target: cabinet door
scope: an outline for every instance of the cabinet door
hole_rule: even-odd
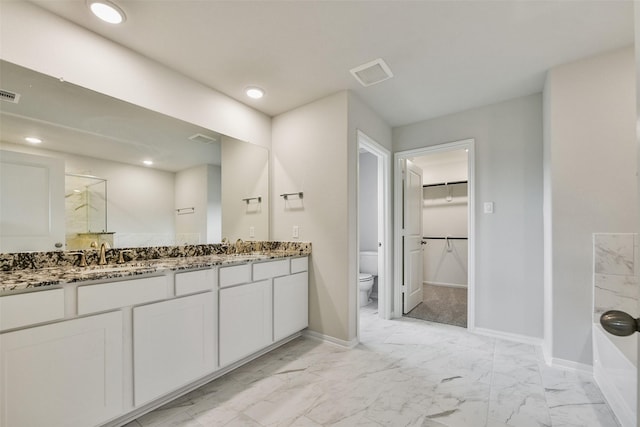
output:
[[[133,308],[134,358],[134,404],[138,406],[187,384],[213,371],[215,367],[214,334],[214,292],[204,293]]]
[[[301,330],[308,326],[308,274],[307,271],[274,279],[274,339],[277,341]]]
[[[120,311],[16,331],[0,335],[0,427],[42,427],[97,426],[123,412],[123,356],[122,315]]]
[[[54,158],[0,150],[0,252],[45,251],[54,251],[62,248],[65,241],[64,190],[64,161]]]
[[[271,280],[262,281],[230,288],[220,289],[219,347],[220,365],[224,366],[241,359],[273,343],[272,336],[272,291]]]

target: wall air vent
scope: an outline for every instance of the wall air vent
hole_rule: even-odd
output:
[[[12,92],[0,89],[0,100],[17,104],[18,102],[19,104],[20,97],[21,95],[14,92]]]
[[[191,141],[207,144],[213,144],[217,142],[216,138],[205,135],[199,133],[191,136],[187,139],[193,140]]]
[[[350,70],[351,73],[361,85],[367,87],[376,84],[393,77],[393,74],[388,66],[383,59],[379,58],[375,60],[354,68]]]

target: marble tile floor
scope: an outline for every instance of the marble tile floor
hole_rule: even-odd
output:
[[[361,344],[350,350],[304,338],[299,338],[272,352],[130,423],[126,427],[290,426],[301,427],[334,426],[499,427],[571,427],[615,427],[619,425],[591,376],[548,367],[542,362],[537,347],[472,334],[461,328],[406,318],[391,321],[379,320],[374,304],[361,309]]]

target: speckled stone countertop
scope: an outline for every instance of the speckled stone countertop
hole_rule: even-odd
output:
[[[311,255],[311,245],[307,243],[299,244],[286,243],[254,251],[256,244],[239,252],[231,253],[218,253],[217,245],[197,245],[196,250],[191,247],[181,247],[177,250],[168,250],[166,246],[160,252],[157,248],[109,249],[111,257],[107,257],[109,264],[100,266],[92,262],[91,251],[87,251],[87,261],[91,264],[86,267],[78,267],[66,258],[64,252],[58,252],[60,261],[52,265],[50,253],[28,253],[34,260],[47,259],[45,266],[33,268],[5,268],[0,272],[0,296],[21,291],[40,289],[55,285],[96,280],[124,278],[161,272],[187,270],[273,259]],[[131,261],[121,264],[112,263],[116,253],[123,250],[134,251]],[[78,255],[73,255],[70,260],[76,260]],[[32,260],[31,264],[39,263]],[[20,259],[19,255],[13,258]]]

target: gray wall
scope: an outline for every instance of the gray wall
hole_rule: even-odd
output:
[[[272,240],[291,240],[292,226],[299,225],[300,240],[313,243],[309,280],[309,314],[310,330],[342,344],[352,344],[356,337],[356,303],[358,279],[357,264],[357,177],[358,153],[357,130],[361,130],[379,143],[391,149],[391,129],[380,118],[351,93],[343,91],[279,115],[273,118],[272,151],[273,166],[272,177],[273,195],[304,190],[304,200],[286,203],[280,198],[274,200],[272,212]]]
[[[475,178],[476,254],[476,327],[541,339],[543,332],[542,148],[542,94],[535,94],[529,96],[413,124],[393,129],[394,151],[402,151],[471,138],[476,140]],[[482,214],[483,201],[494,201],[495,214]]]
[[[592,365],[591,329],[593,304],[593,263],[592,234],[597,232],[612,233],[636,232],[637,228],[637,211],[635,77],[634,50],[630,47],[556,67],[548,72],[545,93],[545,151],[546,199],[550,202],[545,208],[546,218],[550,225],[546,230],[546,248],[551,251],[551,259],[547,261],[546,288],[551,309],[545,314],[551,326],[546,335],[545,352],[554,359]]]

